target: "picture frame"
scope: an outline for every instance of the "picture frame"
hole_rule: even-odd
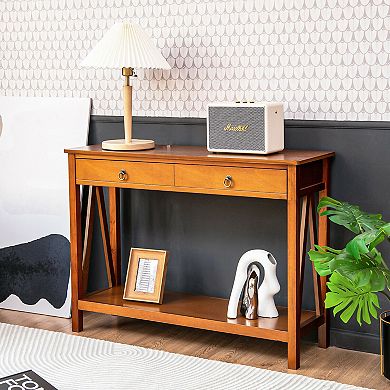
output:
[[[169,253],[165,250],[159,250],[139,248],[131,248],[123,298],[125,300],[148,302],[162,304],[163,298]]]

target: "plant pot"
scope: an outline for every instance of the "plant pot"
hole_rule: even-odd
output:
[[[390,380],[390,310],[381,313],[380,318],[380,340],[381,362],[381,372],[386,378]]]

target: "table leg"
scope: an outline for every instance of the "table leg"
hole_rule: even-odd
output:
[[[297,168],[294,166],[288,168],[288,190],[287,211],[288,229],[287,227],[288,245],[288,310],[288,369],[298,369],[300,366],[300,315],[301,311],[300,294],[300,276],[299,272],[300,268],[300,201],[297,195]]]
[[[96,190],[94,186],[89,186],[87,207],[86,214],[85,228],[83,248],[82,275],[83,273],[83,293],[87,293],[89,272],[91,256],[92,246],[92,242],[94,226],[94,215],[96,199]]]
[[[121,256],[120,233],[120,188],[110,187],[109,190],[109,224],[110,238],[111,256],[113,264],[114,273],[114,277],[113,279],[114,285],[121,285]]]
[[[327,277],[320,277],[321,285],[321,295],[320,304],[322,305],[321,310],[324,316],[324,324],[319,327],[318,332],[318,341],[319,347],[323,348],[327,348],[329,345],[330,333],[330,329],[329,312],[325,308],[325,302],[327,286]],[[319,217],[318,232],[318,237],[319,245],[324,246],[329,245],[329,224],[327,216]],[[320,199],[325,196],[329,196],[329,159],[323,159],[323,181],[325,186],[323,190],[319,194]]]
[[[70,240],[71,262],[71,276],[72,298],[72,330],[75,332],[79,332],[83,330],[83,312],[78,309],[78,301],[82,294],[82,280],[82,248],[81,225],[81,209],[80,186],[76,184],[76,172],[75,157],[73,154],[69,154],[68,160],[69,172],[69,188],[70,222]]]

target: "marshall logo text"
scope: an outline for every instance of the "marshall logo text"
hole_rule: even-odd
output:
[[[249,125],[247,124],[232,125],[231,123],[228,123],[224,128],[225,131],[243,132],[247,131],[249,127]]]

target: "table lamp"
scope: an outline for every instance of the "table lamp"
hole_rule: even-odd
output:
[[[107,140],[102,143],[102,148],[109,150],[142,150],[155,148],[155,144],[153,140],[132,139],[132,87],[129,82],[129,78],[136,75],[133,68],[171,69],[171,67],[145,31],[137,25],[127,22],[122,22],[114,25],[103,37],[83,61],[80,66],[99,68],[122,68],[122,74],[125,79],[123,90],[124,112],[124,123],[125,139]]]

